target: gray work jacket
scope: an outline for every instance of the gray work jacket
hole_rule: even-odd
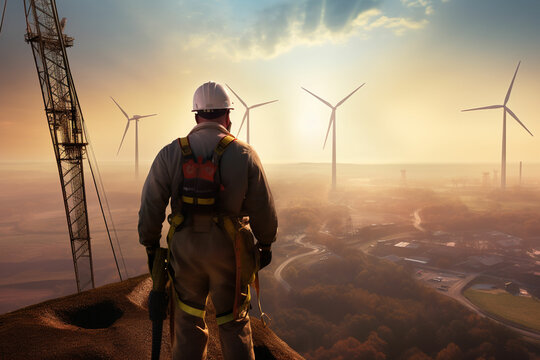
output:
[[[224,188],[220,193],[218,199],[218,204],[221,213],[234,216],[249,215],[250,226],[257,241],[264,245],[269,245],[275,240],[277,231],[277,217],[271,192],[258,155],[249,145],[239,140],[230,143],[220,161],[221,181]],[[181,203],[182,169],[182,154],[178,139],[170,144],[164,147],[155,158],[143,187],[139,215],[138,229],[140,244],[147,246],[159,246],[163,221],[170,198],[172,212],[180,211]],[[210,158],[218,142],[229,133],[223,126],[213,122],[205,122],[196,125],[188,135],[191,147],[195,157]]]

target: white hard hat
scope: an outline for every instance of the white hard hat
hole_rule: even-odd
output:
[[[210,81],[198,87],[194,94],[193,101],[193,112],[198,111],[210,110],[225,109],[233,109],[232,102],[228,92],[223,85]]]

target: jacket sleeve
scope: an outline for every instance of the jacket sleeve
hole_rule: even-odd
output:
[[[165,218],[165,212],[171,196],[171,178],[167,164],[167,147],[165,147],[157,155],[152,165],[143,187],[141,198],[141,204],[139,212],[139,220],[138,224],[139,242],[145,246],[158,247],[160,244],[162,225]]]
[[[255,237],[260,244],[265,245],[270,245],[274,242],[276,238],[278,222],[272,194],[261,163],[257,154],[253,149],[249,152],[248,169],[248,187],[244,204],[244,209],[246,210],[250,220],[250,226]]]

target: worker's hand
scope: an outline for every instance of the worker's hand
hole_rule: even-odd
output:
[[[150,274],[152,274],[152,270],[155,257],[157,249],[157,247],[153,247],[150,246],[146,247],[146,250],[148,258],[148,265]]]
[[[271,247],[268,245],[259,245],[260,259],[260,269],[262,269],[268,265],[269,265],[272,259],[272,254]]]
[[[164,321],[167,315],[168,299],[167,293],[164,291],[159,291],[151,290],[149,296],[148,307],[150,320],[155,321]]]

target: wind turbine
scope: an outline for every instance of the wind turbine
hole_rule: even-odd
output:
[[[117,154],[118,155],[129,127],[131,121],[135,121],[135,175],[138,176],[139,170],[139,164],[138,141],[138,123],[140,119],[157,115],[158,114],[142,115],[134,115],[130,118],[129,116],[111,96],[111,98],[125,116],[127,120],[126,128],[125,129]]]
[[[365,84],[364,83],[358,87],[334,106],[308,90],[302,87],[303,91],[304,90],[331,108],[332,110],[329,122],[329,124],[324,143],[323,148],[324,149],[329,135],[330,127],[332,127],[332,134],[333,132],[332,141],[332,190],[336,190],[336,120],[336,116],[335,116],[337,108],[341,105],[351,96]]]
[[[258,107],[275,102],[279,101],[278,100],[274,100],[249,106],[238,96],[231,87],[226,84],[227,86],[233,93],[243,105],[246,108],[238,133],[239,134],[246,119],[247,117],[247,124],[246,122],[247,130],[247,142],[249,145],[250,141],[250,120],[249,113],[251,109]]]
[[[506,184],[506,118],[507,112],[512,117],[532,136],[533,135],[527,128],[518,118],[513,111],[509,108],[507,106],[513,86],[521,61],[519,61],[510,85],[505,97],[503,105],[494,105],[482,107],[463,110],[461,111],[470,111],[490,109],[494,109],[503,108],[503,122],[502,145],[502,150],[501,173],[501,188],[505,190]]]

